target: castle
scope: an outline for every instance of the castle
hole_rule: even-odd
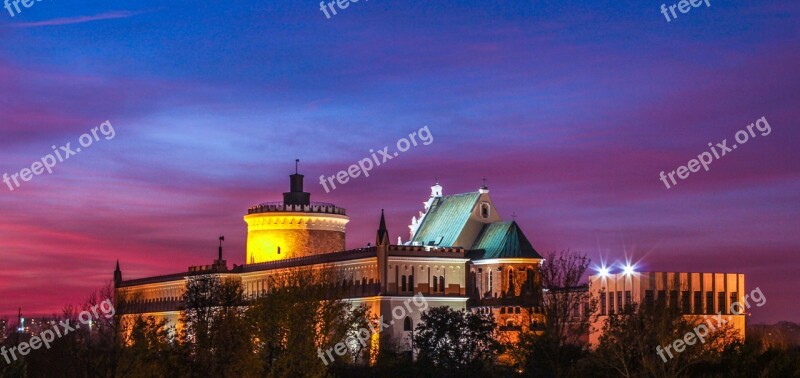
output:
[[[194,275],[211,274],[239,280],[247,295],[255,297],[269,293],[272,280],[291,270],[333,267],[345,274],[348,288],[345,300],[355,305],[364,305],[376,316],[391,319],[391,310],[418,293],[423,294],[430,307],[442,306],[482,313],[493,313],[501,331],[513,339],[521,330],[542,324],[540,266],[543,260],[515,221],[503,221],[496,210],[485,184],[476,192],[444,196],[439,183],[431,187],[431,193],[418,217],[413,217],[410,227],[410,241],[391,245],[384,216],[382,212],[374,246],[349,250],[345,248],[346,226],[349,220],[344,209],[333,204],[312,202],[310,193],[303,191],[303,174],[290,174],[290,191],[283,194],[283,201],[259,204],[250,208],[244,218],[248,228],[245,265],[229,268],[221,253],[212,265],[190,267],[187,271],[160,276],[124,280],[118,263],[113,276],[116,292],[137,300],[126,315],[147,314],[179,326],[182,298],[188,278]],[[381,332],[381,336],[407,341],[409,332],[420,320],[420,312],[414,312],[401,322],[397,322]]]

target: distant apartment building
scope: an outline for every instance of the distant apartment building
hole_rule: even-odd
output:
[[[625,305],[634,302],[648,304],[662,303],[668,306],[681,308],[681,312],[689,317],[701,319],[705,316],[721,314],[724,318],[739,334],[742,340],[745,336],[745,312],[737,307],[732,308],[732,303],[746,304],[745,283],[744,273],[701,273],[663,272],[630,272],[594,275],[589,277],[589,288],[592,298],[597,298],[597,317],[592,326],[589,337],[590,344],[596,346],[602,333],[602,327],[608,317],[622,311]]]

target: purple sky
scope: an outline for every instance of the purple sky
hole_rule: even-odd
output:
[[[800,156],[797,145],[800,140],[800,4],[795,1],[712,2],[667,23],[656,2],[571,1],[567,2],[383,1],[356,2],[327,20],[316,2],[234,2],[211,4],[192,2],[38,2],[14,16],[0,12],[0,173],[14,174],[68,141],[77,148],[79,136],[109,119],[116,133],[112,140],[103,139],[12,191],[0,186],[0,314],[57,312],[65,304],[79,302],[111,278],[115,260],[119,258],[126,279],[183,271],[190,265],[208,264],[215,257],[217,236],[225,234],[228,263],[244,263],[246,226],[242,219],[249,205],[281,198],[297,157],[313,200],[333,202],[349,210],[348,247],[359,247],[373,240],[381,208],[385,208],[392,240],[409,237],[407,226],[438,177],[446,195],[477,190],[485,175],[500,215],[509,220],[512,213],[540,253],[570,248],[589,253],[596,263],[623,261],[627,252],[645,270],[744,272],[747,288],[761,287],[768,304],[752,311],[754,322],[800,321],[800,262]],[[320,175],[331,175],[427,124],[435,142],[417,147],[326,195],[317,180]],[[773,132],[758,136],[668,190],[659,179],[659,172],[674,170],[725,138],[733,145],[735,133],[765,115]]]

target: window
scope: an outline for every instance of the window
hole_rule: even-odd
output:
[[[713,314],[714,312],[714,301],[713,292],[706,292],[706,313],[709,314]]]
[[[445,281],[444,276],[440,276],[439,281],[439,291],[443,293],[445,292]]]
[[[601,315],[605,315],[607,314],[607,310],[606,303],[607,303],[606,296],[605,294],[601,294],[600,297],[600,305]]]
[[[645,293],[645,305],[651,307],[654,305],[654,291],[652,290],[646,290]]]
[[[280,254],[281,252],[281,250],[279,246],[277,248],[277,254]]]
[[[688,291],[682,291],[681,296],[682,313],[687,314],[691,313],[691,299],[690,292]]]
[[[531,269],[527,269],[526,272],[527,277],[526,278],[526,288],[528,293],[533,293],[534,289],[534,271]]]
[[[404,331],[411,331],[413,330],[413,326],[411,318],[407,316],[404,320]]]
[[[515,310],[515,314],[520,314],[521,312],[521,307],[516,307]]]
[[[665,306],[667,302],[666,293],[666,291],[664,290],[659,290],[658,292],[657,301],[659,306]]]
[[[702,314],[702,293],[699,291],[694,291],[694,310],[695,314]]]
[[[494,296],[492,295],[493,291],[493,272],[490,268],[489,270],[488,275],[488,291],[490,294],[490,296]]]
[[[438,289],[437,285],[438,279],[438,277],[437,276],[433,276],[432,280],[432,285],[433,289],[432,289],[435,293]]]
[[[726,297],[724,292],[718,292],[718,313],[726,314]]]
[[[414,281],[414,275],[412,274],[413,275],[409,275],[408,282],[408,290],[413,292],[414,290],[415,292]]]
[[[632,302],[632,295],[631,291],[625,291],[625,303],[626,305],[630,305]]]
[[[731,311],[732,309],[731,313],[735,315],[735,311],[743,311],[741,305],[737,306],[734,306],[734,303],[738,302],[738,293],[733,291],[730,295]]]
[[[622,312],[623,305],[622,300],[622,293],[623,292],[619,291],[617,293],[617,311],[618,313]],[[576,311],[576,315],[575,315],[577,318],[577,309],[578,311],[577,304],[575,309]]]
[[[407,290],[407,277],[404,275],[402,275],[401,282],[401,290],[402,292],[406,292]]]
[[[483,202],[481,205],[481,217],[485,219],[490,217],[490,206],[487,202]]]
[[[670,307],[674,308],[678,308],[678,291],[674,290],[673,290],[671,291],[670,292],[670,297],[669,299]]]
[[[615,312],[614,293],[609,291],[608,296],[609,310],[609,314],[614,314]]]

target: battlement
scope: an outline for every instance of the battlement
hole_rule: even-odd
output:
[[[296,204],[287,204],[283,202],[266,202],[252,207],[248,209],[248,214],[280,212],[320,213],[325,214],[346,215],[346,210],[331,203],[317,202],[312,202],[308,205]]]

